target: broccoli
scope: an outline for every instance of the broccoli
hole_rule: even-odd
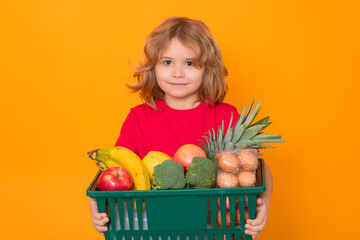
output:
[[[151,178],[152,182],[152,189],[175,189],[184,188],[186,184],[186,180],[184,176],[184,170],[183,166],[179,163],[172,160],[166,160],[160,164],[155,166],[153,174]]]
[[[205,157],[201,158],[200,157],[196,157],[192,159],[192,163],[188,166],[186,176],[185,176],[188,184],[192,187],[201,189],[202,188],[211,188],[216,184],[217,167],[215,163],[209,159]]]

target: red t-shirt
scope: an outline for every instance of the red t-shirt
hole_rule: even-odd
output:
[[[210,130],[214,129],[216,133],[218,128],[222,123],[223,119],[225,131],[227,130],[231,114],[233,111],[233,121],[232,126],[234,126],[239,116],[237,109],[233,106],[226,103],[222,103],[212,106],[203,102],[193,109],[181,110],[177,110],[170,107],[162,100],[155,100],[157,107],[162,111],[157,111],[146,104],[142,104],[132,108],[123,124],[120,135],[115,145],[125,147],[136,153],[141,159],[150,151],[160,151],[165,153],[172,157],[180,146],[187,144],[200,144],[200,139],[204,140],[203,136]]]

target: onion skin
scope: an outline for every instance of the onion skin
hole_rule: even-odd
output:
[[[239,184],[237,176],[235,174],[226,172],[219,172],[217,178],[217,183],[218,187],[223,188],[234,188],[239,186]]]
[[[254,171],[239,171],[238,176],[238,180],[240,187],[253,187],[255,185],[256,181],[256,175]]]
[[[230,172],[234,173],[239,170],[240,166],[240,162],[239,160],[234,154],[230,153],[223,153],[218,156],[218,160],[219,168],[224,171],[226,172]]]
[[[239,159],[241,169],[244,170],[255,170],[258,166],[259,162],[256,155],[250,150],[241,150],[237,155],[238,161]]]

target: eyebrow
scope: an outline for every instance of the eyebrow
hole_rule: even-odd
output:
[[[173,58],[171,57],[166,56],[162,56],[161,55],[160,60],[164,59],[168,59],[173,60]],[[193,60],[195,57],[191,58],[185,58],[185,60]]]

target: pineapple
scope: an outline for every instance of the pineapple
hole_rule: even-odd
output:
[[[207,157],[214,160],[217,151],[227,150],[244,149],[252,149],[271,148],[275,148],[270,146],[264,145],[261,143],[281,143],[286,142],[281,139],[281,135],[271,134],[263,134],[262,130],[272,123],[267,121],[269,121],[269,116],[262,119],[252,124],[251,124],[255,118],[259,111],[261,101],[260,100],[251,112],[254,101],[253,100],[247,112],[245,107],[237,122],[233,128],[231,128],[233,117],[233,113],[231,116],[226,134],[224,136],[224,120],[221,126],[219,126],[216,135],[214,129],[207,131],[208,136],[203,136],[206,140],[206,144],[204,141],[200,140],[203,143],[199,145],[201,145],[205,152]]]

